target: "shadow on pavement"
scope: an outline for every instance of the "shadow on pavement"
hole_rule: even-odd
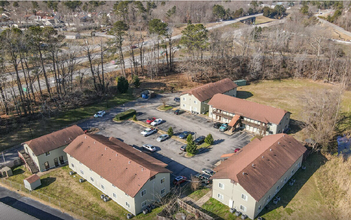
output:
[[[42,210],[25,203],[17,200],[17,199],[10,197],[7,196],[0,199],[0,203],[1,202],[14,208],[27,214],[39,219],[62,220],[61,219],[63,218],[60,218],[44,211]]]

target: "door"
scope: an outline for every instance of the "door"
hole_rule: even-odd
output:
[[[54,161],[55,167],[58,167],[59,166],[58,159],[59,158],[55,158]]]
[[[64,164],[64,161],[63,156],[60,156],[59,158],[60,164]]]
[[[44,164],[46,170],[48,170],[50,168],[49,163],[47,160]]]
[[[230,199],[229,202],[229,208],[233,208],[233,205],[234,201]]]

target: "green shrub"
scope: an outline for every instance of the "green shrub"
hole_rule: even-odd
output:
[[[171,127],[169,127],[168,132],[168,134],[170,137],[173,136],[174,132],[173,133],[173,128]]]
[[[212,145],[214,141],[213,136],[210,134],[208,134],[205,139],[205,141],[204,139],[205,143],[210,144],[208,145]]]
[[[120,76],[122,77],[118,77],[117,80],[117,87],[119,91],[119,92],[124,93],[126,93],[128,91],[129,85],[128,80],[124,77]]]
[[[193,141],[193,137],[192,134],[190,134],[186,137],[188,138],[186,139],[188,144]]]
[[[135,88],[139,88],[140,84],[141,84],[140,81],[139,77],[136,75],[133,77],[133,83],[135,87]]]
[[[133,116],[134,115],[136,115],[136,110],[132,109],[130,109],[128,110],[120,113],[115,116],[115,120],[121,121],[119,120],[124,120]]]
[[[186,149],[187,152],[194,155],[194,153],[195,155],[197,151],[197,147],[195,143],[193,142],[195,141],[191,141],[190,143],[188,142]],[[188,138],[190,136],[189,134]]]
[[[137,121],[136,115],[134,114],[132,118],[133,121]]]

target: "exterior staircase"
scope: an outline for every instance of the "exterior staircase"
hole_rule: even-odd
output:
[[[29,169],[30,172],[34,174],[39,172],[39,170],[36,165],[33,161],[31,157],[23,150],[22,150],[18,152],[19,156],[24,162],[27,169]]]

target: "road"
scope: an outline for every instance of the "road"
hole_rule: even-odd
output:
[[[227,25],[233,24],[249,18],[257,17],[263,15],[261,14],[254,14],[256,15],[252,15],[239,18],[234,20],[226,21],[219,23],[219,24],[212,27],[207,28],[208,30],[212,30],[223,27]],[[117,68],[115,64],[107,63],[103,65],[106,73],[113,71],[119,70],[121,68]],[[84,73],[84,76],[91,76],[91,72],[89,68],[85,68],[75,72],[73,76],[74,79],[81,74],[78,73],[80,72]],[[12,87],[14,88],[7,88],[4,90],[9,94],[11,93],[12,89],[13,89],[16,95],[18,95],[19,94],[17,86]],[[87,57],[83,56],[83,57],[76,58],[76,62],[79,63],[86,62],[88,61]],[[144,63],[146,63],[152,58],[152,54],[150,53],[145,53],[145,59]],[[39,80],[41,88],[46,88],[46,83],[44,78],[43,78]],[[7,73],[7,75],[5,75],[5,79],[8,80],[13,80],[11,76],[12,75],[14,76],[14,72],[10,73]],[[130,58],[125,61],[126,68],[130,68],[132,65]],[[51,87],[53,87],[55,78],[53,77],[49,77],[48,80]],[[150,46],[155,43],[151,41],[145,41],[145,43],[144,47],[150,47]],[[38,83],[36,80],[33,84],[33,86],[35,91],[39,91]],[[176,40],[181,38],[182,34],[178,35],[174,36],[173,35],[172,40]],[[19,71],[20,78],[24,77],[22,71]],[[124,47],[123,50],[127,51],[131,49],[128,47]],[[103,34],[98,32],[98,36],[102,36]],[[138,56],[135,61],[140,62]],[[22,84],[25,85],[23,81],[22,79]],[[72,50],[76,49],[78,48],[72,48],[74,49]],[[98,54],[94,54],[94,56],[96,55]]]
[[[47,219],[54,220],[74,220],[74,218],[69,215],[51,207],[43,204],[37,201],[27,197],[21,195],[15,192],[9,190],[3,187],[0,187],[0,202],[12,207],[17,210],[11,210],[14,212],[20,211],[38,219],[49,220]],[[2,219],[2,213],[0,213],[0,219]],[[29,217],[28,219],[33,219]]]
[[[315,14],[315,16],[318,20],[320,22],[326,25],[331,27],[336,30],[336,31],[346,35],[350,37],[351,37],[351,32],[347,31],[339,26],[336,25],[327,21],[327,20],[322,19],[318,17],[318,14]]]

